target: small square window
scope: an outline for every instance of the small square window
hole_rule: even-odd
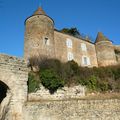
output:
[[[49,45],[50,43],[50,42],[49,38],[45,37],[44,39],[44,43],[45,45]]]

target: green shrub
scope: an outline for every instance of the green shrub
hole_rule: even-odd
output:
[[[87,85],[89,89],[93,90],[97,90],[97,77],[93,75],[89,77],[88,80],[88,85]]]
[[[37,74],[29,74],[29,79],[28,83],[29,85],[28,87],[30,92],[34,92],[35,91],[39,88],[38,84],[38,82],[39,84],[41,79],[41,83],[52,93],[53,93],[59,88],[63,86],[72,86],[80,84],[86,86],[89,90],[96,91],[103,91],[101,92],[108,91],[120,91],[120,66],[98,67],[100,68],[93,67],[95,68],[80,67],[74,60],[73,62],[73,60],[66,63],[63,63],[56,59],[51,59],[43,58],[45,59],[40,59],[34,62],[35,66],[37,63],[39,66],[39,77],[37,80],[36,77]]]
[[[115,66],[113,70],[112,68],[112,71],[114,75],[115,80],[120,80],[120,66]]]
[[[29,93],[36,92],[39,88],[40,81],[39,81],[35,79],[35,75],[34,75],[31,73],[29,73],[28,78],[28,91]]]
[[[93,75],[92,76],[82,79],[79,80],[79,83],[84,86],[85,86],[90,90],[94,91],[97,90],[98,85],[97,84],[97,77]]]
[[[61,79],[60,78],[57,74],[53,69],[43,69],[45,70],[41,70],[40,73],[40,78],[42,83],[45,87],[45,88],[49,89],[50,93],[54,93],[57,89],[64,86],[64,81]]]
[[[79,71],[79,67],[77,63],[73,60],[72,61],[68,61],[67,64],[67,66],[68,64],[70,68],[73,72],[75,76],[76,73],[77,75]]]

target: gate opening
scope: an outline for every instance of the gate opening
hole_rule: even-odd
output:
[[[0,105],[1,103],[6,96],[7,92],[8,88],[9,89],[7,85],[1,81],[0,82]]]

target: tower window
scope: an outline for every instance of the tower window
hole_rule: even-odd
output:
[[[70,61],[74,59],[73,53],[69,52],[68,53],[67,58],[68,56],[68,61]]]
[[[86,56],[83,56],[82,59],[82,65],[86,65],[84,66],[90,65],[90,58]]]
[[[66,44],[68,48],[72,48],[72,40],[68,38],[67,37]]]
[[[87,48],[85,43],[81,43],[81,47],[82,51],[87,51]]]
[[[50,43],[49,38],[45,37],[44,39],[44,43],[45,45],[49,45]]]

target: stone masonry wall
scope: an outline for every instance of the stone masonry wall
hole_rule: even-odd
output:
[[[67,101],[53,101],[29,102],[25,105],[24,114],[25,120],[120,120],[120,100],[71,100]]]
[[[74,59],[79,65],[83,66],[82,61],[82,56],[85,56],[90,58],[90,63],[89,67],[98,66],[97,61],[95,46],[95,45],[91,43],[84,40],[79,39],[69,35],[65,34],[55,31],[54,32],[55,48],[56,58],[62,61],[63,62],[69,61],[68,60],[67,56],[68,52],[69,52],[73,53]],[[68,48],[66,44],[66,42],[67,38],[72,40],[72,48]],[[87,49],[86,51],[82,51],[81,46],[82,42],[83,43],[86,45]]]
[[[42,57],[46,56],[50,58],[54,56],[55,56],[54,45],[54,24],[51,18],[48,17],[43,15],[35,15],[33,16],[28,18],[25,23],[26,30],[25,31],[24,51],[24,58],[26,59],[30,59],[32,57]],[[46,42],[45,38],[49,38],[48,39]]]
[[[9,92],[11,93],[12,98],[10,100],[9,109],[7,110],[8,112],[5,120],[23,120],[23,109],[22,111],[24,103],[25,102],[27,101],[27,86],[28,74],[27,65],[25,61],[21,59],[18,59],[18,58],[6,55],[0,54],[0,81],[4,82],[9,88]],[[2,102],[3,104],[5,99],[9,100],[6,98],[2,100],[1,106],[3,106]]]
[[[114,46],[115,52],[117,49],[116,58],[119,65],[120,63],[120,46],[118,45],[119,46]]]
[[[98,62],[98,66],[100,66],[98,67],[103,66],[116,65],[117,63],[115,54],[114,50],[114,46],[113,46],[112,42],[108,41],[101,41],[99,42],[98,42],[94,45],[96,45],[96,50]]]
[[[79,85],[79,86],[70,87],[68,88],[69,87],[64,87],[60,89],[57,90],[54,94],[50,94],[49,90],[46,90],[41,84],[40,91],[39,89],[36,93],[32,93],[28,94],[28,99],[29,101],[33,101],[48,100],[61,100],[72,99],[76,99],[81,98],[85,96],[85,87]]]

